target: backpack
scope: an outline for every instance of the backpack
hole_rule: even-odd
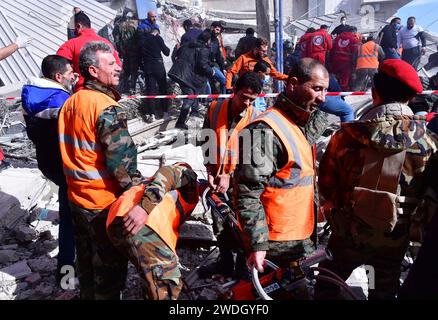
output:
[[[406,150],[394,154],[386,155],[374,149],[368,148],[363,149],[365,157],[363,169],[359,185],[354,188],[350,205],[353,218],[366,226],[377,231],[387,233],[392,232],[397,222],[399,214],[405,214],[402,203],[418,203],[418,199],[407,197],[402,197],[397,195],[397,188],[399,180],[406,154]]]

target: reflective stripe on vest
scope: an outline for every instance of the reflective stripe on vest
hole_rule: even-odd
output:
[[[281,111],[274,107],[264,112],[255,122],[262,121],[266,123],[271,127],[286,149],[288,156],[288,163],[282,168],[269,181],[269,185],[265,189],[260,198],[264,208],[269,231],[269,239],[277,241],[302,240],[308,238],[312,234],[314,226],[314,175],[315,175],[312,150],[300,128],[288,119]]]
[[[210,125],[213,130],[215,130],[216,136],[216,162],[217,160],[216,169],[216,174],[229,174],[234,171],[239,158],[238,134],[245,126],[256,118],[261,113],[252,106],[247,108],[245,116],[237,123],[235,127],[229,133],[228,109],[230,101],[229,99],[221,101],[212,103],[209,114],[211,121]]]
[[[68,169],[64,167],[63,170],[64,174],[78,180],[100,180],[105,178],[109,178],[109,174],[106,170],[96,171],[88,171],[74,170]]]
[[[108,172],[106,166],[105,155],[96,135],[97,130],[96,125],[99,116],[105,109],[111,106],[118,106],[118,103],[108,96],[101,92],[87,89],[82,89],[68,98],[59,114],[58,127],[60,149],[63,161],[64,170],[68,187],[68,197],[72,202],[81,207],[88,209],[107,209],[116,199],[122,192],[122,188]]]
[[[100,145],[94,142],[81,140],[78,139],[65,134],[59,134],[59,141],[62,143],[70,144],[71,145],[78,149],[85,150],[101,150],[101,149]]]
[[[160,237],[176,254],[176,246],[179,234],[179,228],[184,223],[196,206],[197,203],[188,203],[184,201],[178,191],[172,190],[165,194],[161,202],[157,204],[148,216],[145,224],[160,236]],[[123,193],[110,207],[106,224],[107,229],[116,217],[124,217],[135,205],[139,204],[143,196],[146,187],[143,183],[131,188]]]
[[[361,45],[360,46],[358,50],[358,55],[356,65],[356,69],[370,68],[371,69],[377,69],[379,64],[378,57],[378,45],[372,41],[370,41],[366,43]]]

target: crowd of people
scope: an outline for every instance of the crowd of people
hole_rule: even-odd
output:
[[[210,277],[218,273],[248,281],[250,267],[264,272],[266,258],[285,269],[290,268],[291,262],[311,255],[317,246],[316,223],[322,213],[332,228],[328,246],[334,259],[320,264],[346,280],[354,269],[365,263],[375,269],[375,286],[369,290],[369,299],[396,299],[399,289],[400,267],[413,234],[436,231],[437,218],[431,219],[429,203],[437,203],[438,117],[428,111],[427,116],[415,115],[408,103],[424,89],[416,70],[418,57],[424,50],[422,31],[410,17],[406,28],[400,28],[400,19],[395,18],[380,32],[381,46],[372,38],[361,39],[355,28],[346,24],[346,19],[329,35],[327,26],[310,30],[301,38],[291,56],[288,74],[279,73],[269,57],[268,41],[255,37],[251,27],[239,42],[234,63],[229,65],[222,37],[225,26],[219,20],[203,31],[189,19],[183,22],[185,33],[172,53],[173,65],[166,75],[162,55],[170,56],[171,51],[161,37],[156,12],[150,11],[144,21],[136,22],[132,12],[127,12],[115,26],[114,44],[96,34],[86,13],[75,7],[74,32],[56,53],[42,60],[42,78],[32,78],[22,91],[22,101],[27,133],[36,146],[38,166],[44,175],[59,186],[60,244],[58,259],[58,279],[62,265],[74,265],[79,282],[81,299],[120,299],[126,281],[128,260],[134,265],[140,276],[144,299],[177,299],[183,287],[176,248],[180,227],[190,215],[206,187],[226,201],[236,214],[237,226],[212,217],[220,254],[217,262],[198,269],[200,277]],[[145,94],[167,94],[167,77],[178,83],[183,93],[190,95],[211,92],[213,79],[218,82],[218,92],[234,93],[230,98],[211,101],[204,119],[203,130],[212,134],[207,141],[199,141],[204,153],[208,179],[204,182],[186,162],[160,167],[152,177],[145,177],[137,170],[137,148],[128,131],[126,112],[118,102],[122,93],[134,91],[140,67],[146,80]],[[356,121],[351,107],[340,97],[325,97],[328,91],[364,90],[372,86],[373,106]],[[339,116],[343,125],[334,133],[317,169],[315,162],[315,142],[327,128],[327,112]],[[416,272],[402,291],[405,297],[436,296],[437,278],[424,280]],[[185,99],[176,123],[178,129],[188,129],[187,120],[190,116],[201,117],[197,99]],[[284,89],[270,108],[259,96],[271,78],[285,83]],[[168,116],[169,108],[167,100],[145,106],[149,121]],[[339,287],[317,282],[314,296],[319,299],[336,299],[339,295]],[[420,263],[430,258],[431,243],[435,237],[426,233],[426,244]],[[5,56],[26,45],[27,41],[20,40],[5,52]],[[297,299],[310,298],[304,286],[296,294]],[[401,60],[398,55],[400,44],[403,49]]]

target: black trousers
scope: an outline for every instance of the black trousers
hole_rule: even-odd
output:
[[[405,49],[402,52],[402,59],[412,65],[415,70],[417,70],[421,59],[421,52],[420,47],[413,47],[415,48]]]
[[[149,61],[143,64],[143,70],[145,77],[145,95],[166,95],[168,90],[167,89],[166,71],[162,60],[156,60],[152,61]],[[169,99],[146,99],[147,114],[154,114],[154,115],[162,118],[163,112],[168,112]]]
[[[139,65],[137,55],[128,55],[124,57],[123,62],[123,67],[121,75],[120,84],[120,92],[129,92],[130,90],[135,92],[138,75],[138,71]]]

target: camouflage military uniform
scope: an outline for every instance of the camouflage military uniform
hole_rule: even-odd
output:
[[[127,237],[123,235],[123,221],[121,217],[117,217],[109,227],[108,232],[110,238],[119,251],[126,255],[136,268],[140,275],[145,299],[162,300],[177,299],[182,287],[181,274],[178,267],[178,258],[169,246],[162,240],[158,234],[147,226],[144,226],[134,237]],[[183,165],[176,164],[172,166],[166,166],[159,169],[147,184],[144,193],[143,198],[140,204],[146,212],[150,213],[156,205],[160,203],[164,196],[168,191],[178,189],[185,200],[191,202],[197,194],[196,191],[196,174],[190,169]]]
[[[409,233],[411,225],[411,218],[409,214],[399,215],[394,230],[389,232],[378,231],[360,222],[351,215],[351,201],[354,187],[359,185],[365,160],[363,150],[370,147],[380,153],[393,154],[406,149],[406,155],[396,194],[421,199],[432,175],[425,173],[437,166],[436,159],[437,142],[427,133],[424,117],[403,115],[410,111],[407,106],[399,103],[393,103],[372,109],[375,116],[366,116],[368,120],[342,124],[342,128],[333,136],[321,161],[319,175],[319,186],[321,195],[334,206],[332,213],[326,217],[330,221],[332,232],[328,246],[334,257],[334,261],[324,261],[320,266],[330,269],[342,278],[346,280],[354,269],[363,264],[373,266],[375,273],[375,289],[369,289],[369,299],[391,299],[395,297],[399,284],[400,266],[409,243]],[[337,288],[319,282],[317,289],[317,295],[322,298],[334,298],[338,292]]]
[[[137,22],[131,19],[127,19],[115,25],[113,32],[114,42],[115,42],[120,58],[123,59],[123,69],[120,78],[120,84],[121,92],[129,92],[131,89],[131,93],[135,92],[138,74],[139,62],[136,41]]]
[[[241,243],[238,243],[234,235],[234,231],[230,225],[219,218],[214,214],[212,214],[213,226],[213,230],[216,236],[220,253],[219,259],[221,260],[222,272],[226,274],[232,274],[234,270],[238,277],[245,277],[246,263],[245,258],[242,252]],[[239,114],[233,117],[232,99],[229,100],[228,115],[227,114],[228,121],[228,125],[227,127],[230,132],[235,128],[241,119],[245,116],[247,111],[246,109]],[[219,166],[215,163],[205,163],[208,174],[215,176],[219,173],[217,171]],[[203,129],[216,129],[211,127],[211,123],[209,118],[210,110],[207,110],[203,124]],[[230,173],[230,186],[226,194],[231,201],[233,196],[232,187],[233,173]],[[235,264],[234,261],[233,252],[237,253]],[[202,267],[201,269],[200,268],[202,274]]]
[[[253,154],[265,154],[267,157],[265,161],[269,161],[274,165],[269,168],[263,164],[257,165],[255,161],[250,164],[244,164],[242,159],[243,151],[242,144],[239,144],[239,154],[241,157],[234,174],[234,199],[241,225],[244,231],[243,236],[247,251],[251,252],[258,251],[267,251],[266,258],[280,265],[287,265],[293,260],[309,255],[314,251],[313,243],[310,239],[289,241],[275,241],[269,240],[269,231],[265,216],[265,212],[262,204],[260,198],[270,178],[276,174],[279,170],[287,164],[288,156],[287,152],[279,139],[274,133],[272,138],[273,144],[272,156],[265,152],[265,143],[266,135],[272,135],[272,130],[265,122],[257,122],[246,127],[251,131],[257,129],[261,129],[261,139],[252,143]],[[298,118],[293,112],[288,105],[293,103],[282,93],[277,100],[274,106],[286,113],[289,118],[294,121]]]
[[[116,250],[107,237],[105,227],[108,210],[89,210],[78,206],[70,202],[73,220],[77,253],[77,267],[81,299],[119,299],[126,277],[127,259]],[[100,115],[97,121],[97,139],[100,143],[106,159],[107,170],[120,185],[122,190],[141,182],[141,175],[137,170],[137,150],[127,129],[127,119],[124,110],[119,106],[112,106],[104,110]],[[117,100],[118,93],[94,81],[88,81],[84,84],[86,89],[99,91]]]

